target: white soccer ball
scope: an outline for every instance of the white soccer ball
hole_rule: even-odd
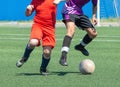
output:
[[[92,60],[88,59],[84,59],[80,62],[79,67],[79,69],[82,74],[92,74],[95,70],[95,64]]]

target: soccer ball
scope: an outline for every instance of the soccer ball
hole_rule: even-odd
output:
[[[95,65],[93,61],[89,59],[84,59],[80,62],[79,67],[80,73],[85,74],[92,74],[93,73],[95,69]]]

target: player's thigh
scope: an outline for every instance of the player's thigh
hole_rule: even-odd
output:
[[[94,27],[88,17],[84,15],[79,15],[79,19],[78,16],[75,21],[75,23],[78,28],[82,28],[82,30],[89,28],[94,28]]]
[[[75,23],[71,21],[67,21],[65,22],[67,30],[67,35],[73,37],[75,30]]]
[[[32,27],[30,37],[30,39],[36,39],[40,40],[41,39],[43,34],[42,33],[41,26],[38,24],[33,24]]]
[[[30,46],[40,46],[40,41],[42,37],[43,34],[42,33],[41,26],[37,24],[33,24],[32,27],[30,35],[30,42],[28,42],[32,45]]]
[[[51,48],[55,48],[53,47],[57,44],[56,43],[55,31],[54,27],[50,27],[52,28],[46,28],[42,31],[45,32],[43,34],[42,41],[42,45],[45,46],[51,46]]]

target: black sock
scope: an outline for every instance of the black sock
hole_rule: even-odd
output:
[[[61,49],[62,52],[62,56],[66,57],[71,43],[72,37],[66,35],[64,38],[62,46],[62,51]]]
[[[42,69],[46,69],[46,67],[47,67],[50,60],[50,58],[48,59],[44,58],[44,56],[42,56],[42,63],[40,68]]]
[[[23,57],[25,62],[26,61],[27,61],[30,55],[33,50],[34,49],[29,48],[28,45],[27,45],[25,49]]]
[[[66,35],[64,38],[62,47],[67,46],[65,47],[70,47],[71,42],[72,38],[72,37]]]
[[[67,58],[67,53],[68,52],[64,51],[62,53],[62,58]]]
[[[84,47],[85,46],[91,42],[92,41],[92,37],[91,39],[88,34],[86,34],[83,39],[81,43],[79,44]]]

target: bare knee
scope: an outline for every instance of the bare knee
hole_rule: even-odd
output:
[[[97,33],[95,29],[90,28],[86,30],[88,34],[90,37],[90,38],[94,39],[97,35]]]
[[[39,41],[36,39],[31,39],[29,43],[29,45],[32,49],[33,48],[39,44]]]
[[[93,33],[89,36],[93,39],[97,36],[97,32]]]
[[[43,54],[44,58],[49,59],[51,54],[51,48],[47,47],[49,48],[43,48]]]

